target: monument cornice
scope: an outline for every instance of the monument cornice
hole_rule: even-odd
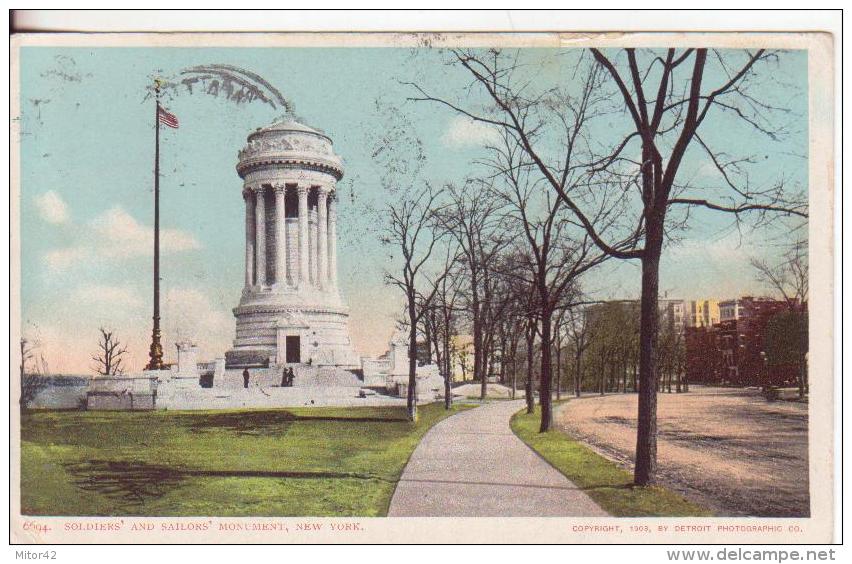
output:
[[[232,310],[235,315],[246,314],[285,314],[294,309],[297,309],[303,313],[314,314],[348,315],[349,309],[344,306],[337,307],[333,306],[313,305],[300,305],[296,307],[289,305],[289,306],[266,304],[251,304],[237,306]]]
[[[331,159],[320,159],[313,156],[307,157],[302,157],[290,155],[286,156],[271,156],[264,156],[250,157],[239,162],[236,168],[241,178],[245,178],[249,174],[265,167],[274,167],[278,169],[320,172],[333,176],[337,181],[343,177],[343,167],[339,160]]]

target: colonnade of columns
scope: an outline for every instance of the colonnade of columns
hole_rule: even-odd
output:
[[[291,285],[301,288],[311,286],[326,290],[336,288],[337,284],[336,225],[336,200],[334,191],[323,185],[313,186],[298,184],[275,183],[244,187],[243,195],[246,206],[245,217],[246,244],[245,267],[245,287],[274,285],[283,286]],[[298,196],[297,221],[299,234],[289,240],[298,239],[298,259],[297,272],[289,272],[286,211],[288,190],[295,190]],[[316,237],[311,245],[312,236],[309,219],[309,191],[316,192]],[[272,234],[274,238],[275,250],[270,270],[267,264],[269,246],[267,224],[270,215],[273,222]],[[271,190],[274,194],[273,202],[274,214],[267,213],[266,193]]]

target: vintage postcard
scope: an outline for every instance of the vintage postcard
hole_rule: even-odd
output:
[[[11,160],[12,313],[11,540],[19,543],[830,543],[834,533],[834,199],[834,43],[831,34],[807,33],[435,34],[20,34],[12,37]]]

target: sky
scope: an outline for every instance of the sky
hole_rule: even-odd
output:
[[[432,182],[458,181],[471,173],[494,132],[436,105],[405,100],[416,94],[406,82],[415,81],[444,96],[462,95],[472,105],[483,102],[467,90],[469,75],[446,65],[439,51],[386,48],[73,48],[25,47],[20,50],[21,166],[20,192],[22,333],[36,342],[54,373],[90,373],[100,325],[111,328],[128,344],[130,368],[143,368],[150,339],[153,200],[154,106],[146,91],[154,76],[172,76],[193,65],[216,63],[234,65],[262,75],[291,101],[300,120],[329,134],[346,167],[344,179],[339,183],[338,258],[340,289],[350,307],[350,326],[355,347],[363,355],[381,355],[392,335],[402,298],[382,281],[390,258],[379,241],[388,172],[383,159],[374,157],[375,145],[392,127],[385,109],[400,107],[410,130],[401,140],[420,138],[426,159],[422,174]],[[244,207],[235,164],[248,133],[277,119],[282,112],[260,103],[238,105],[210,95],[182,92],[164,103],[181,121],[179,130],[161,130],[161,249],[163,342],[167,360],[174,360],[174,342],[186,339],[199,343],[202,359],[222,356],[232,343],[235,325],[231,309],[237,305],[243,284]],[[666,250],[661,270],[661,294],[687,299],[766,293],[756,282],[748,259],[774,256],[784,225],[742,234],[725,218],[698,212],[684,240]],[[783,53],[775,73],[797,88],[770,93],[791,106],[791,135],[770,147],[763,138],[728,134],[722,125],[705,133],[731,153],[759,154],[758,177],[781,174],[799,183],[807,182],[807,64],[804,52]],[[599,299],[638,297],[639,264],[613,260],[588,276],[584,286]],[[556,50],[534,50],[527,56],[553,61],[536,81],[570,82],[568,63]],[[687,159],[684,174],[697,176],[714,174],[697,159]]]

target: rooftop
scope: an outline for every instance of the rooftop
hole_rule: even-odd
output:
[[[257,128],[254,133],[275,132],[275,131],[284,132],[299,132],[312,134],[320,136],[330,140],[326,134],[320,130],[312,128],[298,121],[291,116],[284,116],[279,118],[269,125],[264,127]]]

